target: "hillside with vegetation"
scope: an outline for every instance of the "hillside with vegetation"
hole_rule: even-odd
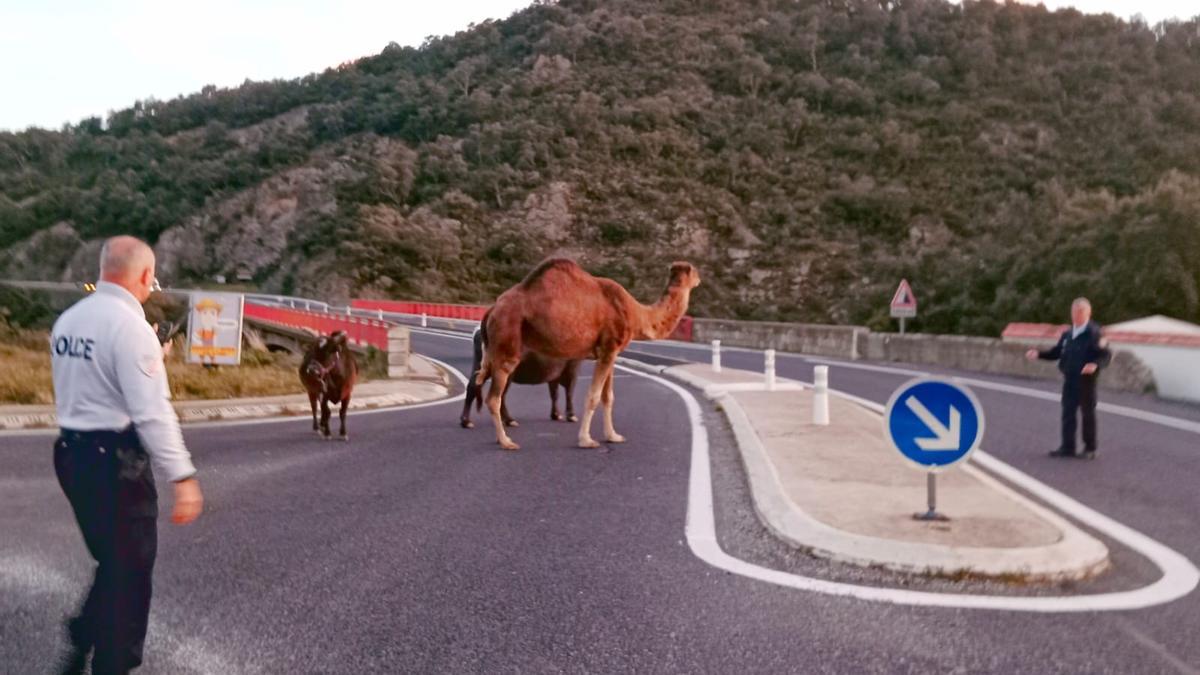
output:
[[[693,295],[693,313],[704,316],[887,325],[886,303],[900,276],[910,279],[921,301],[920,331],[995,334],[1010,320],[1060,321],[1074,295],[1088,294],[1105,322],[1160,312],[1200,323],[1200,24],[1196,19],[1154,26],[1012,3],[922,0],[560,0],[411,48],[389,45],[380,54],[298,79],[205,90],[173,101],[150,101],[66,128],[0,134],[0,277],[77,279],[93,274],[99,238],[128,231],[154,242],[171,284],[239,275],[270,291],[339,298],[352,295],[486,303],[547,254],[564,253],[649,299],[661,291],[669,261],[685,257],[700,266],[705,284]]]

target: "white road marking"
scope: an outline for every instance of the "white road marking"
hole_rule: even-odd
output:
[[[1200,422],[1147,411],[1137,408],[1115,404],[1100,402],[1097,407],[1101,411],[1149,422],[1194,433],[1200,433]],[[954,376],[944,376],[951,380],[975,387],[1055,402],[1061,400],[1058,393],[968,377]],[[812,357],[801,357],[808,361],[859,370],[910,376],[933,377],[942,377],[934,373],[856,363],[832,359]]]
[[[1159,580],[1147,586],[1129,591],[1073,596],[1043,597],[1019,597],[938,593],[865,586],[836,582],[774,570],[738,559],[724,552],[717,541],[708,437],[699,402],[688,390],[666,379],[622,366],[617,367],[660,384],[676,393],[684,401],[692,427],[691,461],[685,534],[690,547],[697,557],[720,569],[750,578],[800,590],[886,603],[933,607],[1052,613],[1131,610],[1167,603],[1187,595],[1200,583],[1200,572],[1187,558],[1147,536],[1109,518],[981,451],[975,454],[976,461],[1062,511],[1150,559],[1164,573]],[[882,410],[881,405],[830,389],[833,394],[870,404],[873,409]]]
[[[1132,622],[1120,615],[1112,616],[1112,621],[1135,641],[1152,653],[1171,665],[1175,670],[1183,675],[1200,675],[1200,668],[1193,667],[1174,655],[1163,645],[1154,640],[1135,627]]]

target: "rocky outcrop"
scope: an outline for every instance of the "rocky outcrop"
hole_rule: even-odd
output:
[[[24,240],[17,243],[0,253],[0,277],[15,279],[53,281],[77,281],[92,280],[96,278],[99,247],[94,247],[97,257],[92,263],[89,275],[79,276],[80,272],[87,271],[82,259],[76,264],[76,259],[84,248],[90,250],[71,223],[63,221]]]
[[[256,279],[277,278],[279,267],[294,265],[297,261],[288,252],[302,238],[304,226],[336,210],[335,186],[340,181],[354,178],[356,174],[345,161],[335,158],[326,158],[313,164],[283,172],[254,187],[212,206],[201,214],[167,230],[155,245],[161,277],[168,279],[225,277],[231,280],[239,277]]]

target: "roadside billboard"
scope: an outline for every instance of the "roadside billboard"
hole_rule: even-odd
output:
[[[190,304],[188,328],[187,363],[218,365],[240,365],[243,319],[243,294],[197,291],[190,294]]]

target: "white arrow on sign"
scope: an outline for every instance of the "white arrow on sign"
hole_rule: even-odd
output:
[[[961,442],[961,414],[952,404],[949,409],[950,417],[949,429],[917,399],[910,395],[905,399],[905,405],[935,434],[936,438],[918,438],[913,441],[924,451],[959,451]]]

